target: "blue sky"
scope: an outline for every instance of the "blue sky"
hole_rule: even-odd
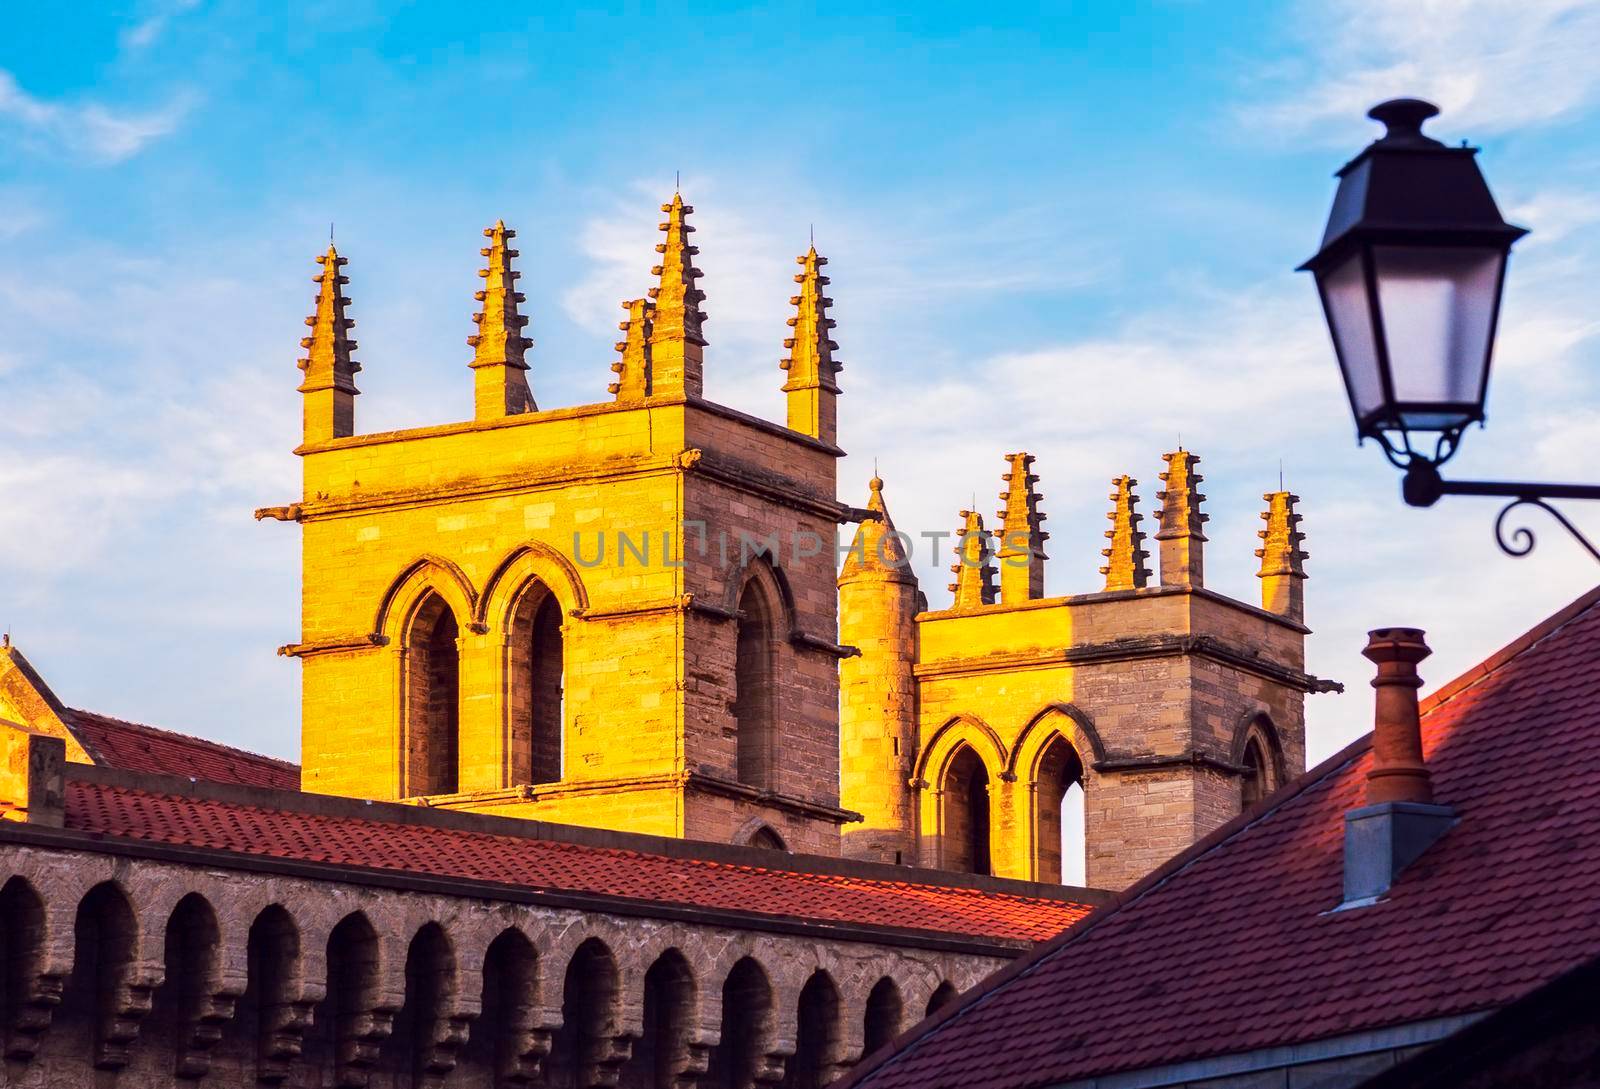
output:
[[[1493,549],[1490,504],[1454,499],[1422,513],[1399,505],[1396,477],[1374,449],[1357,450],[1311,285],[1290,270],[1315,248],[1337,166],[1376,133],[1362,112],[1381,97],[1419,93],[1444,106],[1435,134],[1482,145],[1484,169],[1509,216],[1535,231],[1514,256],[1487,431],[1470,435],[1457,474],[1595,480],[1600,416],[1600,192],[1599,5],[1572,0],[1068,5],[1027,8],[917,5],[917,14],[843,18],[811,7],[701,5],[531,16],[518,5],[308,5],[268,18],[241,4],[169,1],[112,5],[7,5],[0,29],[0,622],[68,702],[291,756],[298,750],[297,666],[272,652],[297,637],[297,532],[249,513],[297,497],[297,341],[312,300],[313,258],[334,222],[360,327],[363,431],[469,416],[468,336],[481,228],[499,216],[518,229],[541,406],[603,400],[620,301],[648,286],[657,211],[677,171],[695,207],[708,302],[708,389],[718,399],[778,419],[781,348],[793,262],[811,227],[830,264],[843,371],[843,495],[859,501],[876,456],[902,528],[950,530],[974,493],[990,512],[1007,450],[1034,451],[1051,519],[1051,593],[1095,590],[1109,477],[1132,471],[1151,513],[1161,453],[1181,439],[1205,459],[1211,585],[1254,600],[1257,512],[1282,463],[1307,520],[1311,667],[1352,687],[1310,702],[1313,758],[1359,734],[1371,717],[1363,631],[1395,622],[1426,627],[1437,652],[1425,675],[1439,683],[1594,583],[1600,569],[1549,526],[1533,558],[1513,562]],[[946,576],[927,564],[923,585],[937,604]]]

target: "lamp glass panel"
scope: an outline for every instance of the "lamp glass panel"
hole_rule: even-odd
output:
[[[1396,402],[1413,406],[1402,414],[1407,428],[1428,430],[1460,425],[1474,418],[1484,387],[1504,253],[1498,249],[1461,247],[1374,246],[1374,256],[1380,306]]]
[[[1321,285],[1330,328],[1335,339],[1341,366],[1344,371],[1358,423],[1383,406],[1384,395],[1368,293],[1363,273],[1362,255],[1359,249],[1321,276]]]

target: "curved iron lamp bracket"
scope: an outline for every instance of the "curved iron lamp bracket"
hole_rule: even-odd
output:
[[[1538,540],[1532,529],[1525,525],[1516,526],[1507,534],[1507,520],[1518,507],[1535,507],[1545,512],[1599,563],[1600,551],[1550,500],[1557,499],[1600,500],[1600,486],[1548,483],[1479,481],[1446,481],[1439,475],[1438,466],[1454,452],[1455,438],[1448,445],[1441,435],[1440,449],[1448,451],[1437,460],[1417,455],[1408,444],[1397,450],[1386,441],[1382,443],[1391,461],[1405,470],[1401,495],[1410,506],[1430,507],[1445,495],[1462,495],[1504,497],[1510,500],[1498,513],[1494,525],[1496,545],[1508,556],[1521,557],[1531,554]]]
[[[1524,525],[1513,529],[1510,541],[1505,534],[1505,524],[1508,517],[1516,507],[1527,505],[1539,508],[1546,512],[1596,560],[1600,563],[1600,550],[1558,510],[1541,497],[1533,496],[1523,496],[1514,499],[1501,509],[1495,520],[1495,537],[1498,547],[1509,556],[1520,557],[1528,555],[1534,548],[1537,542],[1536,536],[1530,528]]]

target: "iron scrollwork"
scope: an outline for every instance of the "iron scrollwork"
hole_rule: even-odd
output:
[[[1495,520],[1494,530],[1497,546],[1509,556],[1522,558],[1532,552],[1538,540],[1532,529],[1524,524],[1513,529],[1508,539],[1506,531],[1506,523],[1509,515],[1518,507],[1529,506],[1543,510],[1574,538],[1596,561],[1600,563],[1600,551],[1568,518],[1543,498],[1531,495],[1523,495],[1513,499],[1501,509]]]

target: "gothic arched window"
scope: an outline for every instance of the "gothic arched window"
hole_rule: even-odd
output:
[[[836,985],[825,971],[817,970],[800,991],[798,1002],[795,1052],[788,1063],[779,1089],[821,1089],[836,1078],[842,1034],[842,1001]]]
[[[899,989],[892,978],[883,977],[873,988],[868,997],[863,1017],[863,1055],[868,1055],[889,1043],[900,1033],[903,1014],[903,1002]]]
[[[1261,800],[1271,789],[1269,765],[1259,737],[1252,736],[1247,740],[1244,750],[1242,763],[1244,770],[1241,777],[1241,809],[1247,809]]]
[[[754,832],[747,841],[748,846],[779,851],[787,851],[787,847],[781,836],[775,831],[769,827],[763,826]]]
[[[941,787],[944,803],[944,865],[946,869],[987,875],[991,873],[991,846],[989,776],[982,760],[971,747],[963,744],[949,762]]]
[[[1049,742],[1039,759],[1035,781],[1037,881],[1081,885],[1085,882],[1084,792],[1084,768],[1076,749],[1063,737],[1058,735]]]
[[[559,600],[547,588],[534,584],[522,594],[513,613],[509,635],[510,709],[512,778],[513,783],[545,783],[558,781],[563,777],[564,669],[563,617]]]
[[[406,782],[404,792],[407,796],[453,793],[459,789],[459,630],[456,617],[441,595],[430,592],[418,603],[406,632]]]
[[[764,969],[753,958],[745,957],[735,964],[722,986],[722,1018],[718,1042],[711,1052],[707,1072],[702,1079],[702,1084],[715,1089],[738,1089],[755,1084],[769,1062],[768,1053],[772,1046],[775,1024],[775,1000],[772,985]]]
[[[642,1010],[642,1031],[618,1080],[622,1086],[637,1086],[641,1089],[669,1089],[693,1081],[688,1072],[692,1063],[688,1045],[696,1003],[696,983],[688,962],[676,949],[669,949],[652,964],[644,979]]]
[[[776,758],[774,694],[776,665],[773,632],[773,610],[763,589],[752,579],[746,586],[739,600],[735,671],[736,762],[738,781],[763,789],[773,789],[773,770]]]
[[[610,949],[597,938],[590,938],[577,948],[567,966],[563,988],[562,1021],[552,1040],[546,1076],[554,1085],[597,1085],[617,1083],[619,1059],[615,1046],[621,1012],[621,985],[618,964]]]

